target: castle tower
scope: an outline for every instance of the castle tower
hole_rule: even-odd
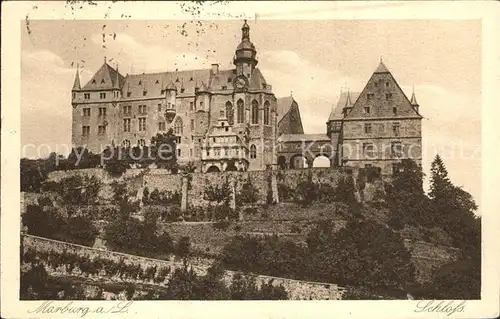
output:
[[[79,66],[77,66],[76,75],[75,73],[75,78],[72,90],[72,105],[75,106],[76,106],[77,94],[77,92],[81,90],[81,87],[79,75]]]
[[[258,62],[256,59],[256,55],[257,53],[254,44],[250,40],[249,33],[250,29],[246,19],[242,28],[242,40],[238,46],[235,52],[235,56],[233,62],[236,67],[236,71],[238,75],[244,75],[249,80]]]
[[[416,99],[415,93],[414,90],[413,90],[410,102],[413,107],[417,113],[418,111],[419,113],[419,105]]]

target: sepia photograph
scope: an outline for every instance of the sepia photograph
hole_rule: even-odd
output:
[[[65,16],[47,19],[27,17],[19,22],[19,132],[10,153],[15,153],[19,184],[15,183],[19,210],[7,209],[2,195],[2,214],[16,215],[19,232],[7,235],[19,259],[17,287],[12,288],[19,302],[35,300],[26,315],[90,315],[92,303],[78,306],[78,302],[118,301],[107,312],[124,314],[146,310],[134,301],[275,301],[403,301],[412,302],[408,315],[463,316],[469,302],[485,300],[484,217],[488,213],[484,195],[484,80],[484,22],[480,19],[304,18],[282,17],[253,3],[254,14],[223,10],[238,5],[227,1],[191,1],[153,4],[159,9],[168,7],[182,14],[168,19],[145,13],[139,18],[132,10],[114,8],[115,2],[68,1],[59,5],[48,2],[27,6],[34,15],[43,7],[66,11]],[[318,7],[301,5],[302,10],[334,10],[331,3],[317,2]],[[106,13],[104,17],[82,17],[81,12],[95,9]],[[362,3],[354,2],[347,12],[361,12]],[[139,3],[116,3],[130,9]],[[2,173],[2,193],[8,183]],[[280,2],[271,2],[279,12]],[[2,255],[7,242],[2,237]]]

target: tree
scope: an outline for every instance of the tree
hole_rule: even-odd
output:
[[[154,147],[156,155],[155,162],[158,167],[169,169],[174,173],[177,173],[178,167],[177,161],[176,146],[176,138],[171,127],[166,133],[159,133],[151,138],[151,143],[152,147]]]
[[[396,291],[401,291],[414,281],[414,268],[411,261],[411,253],[405,248],[403,240],[399,234],[394,232],[389,228],[374,221],[368,220],[350,220],[345,227],[334,234],[331,225],[321,225],[308,236],[309,260],[310,272],[314,280],[333,282],[343,285],[363,286],[379,292]]]
[[[223,183],[215,185],[210,185],[205,189],[204,194],[204,199],[211,202],[215,202],[219,205],[222,203],[228,205],[232,191],[228,181],[227,180],[223,182]]]

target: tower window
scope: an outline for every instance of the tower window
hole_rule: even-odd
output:
[[[96,80],[94,78],[92,81],[92,84],[96,84]]]
[[[394,136],[399,136],[400,134],[400,124],[398,123],[394,123],[393,126],[393,132]]]
[[[370,114],[370,107],[364,107],[364,113],[369,114]]]
[[[244,103],[242,99],[239,99],[237,102],[237,107],[238,123],[244,123],[245,120],[244,115]]]
[[[90,136],[90,126],[82,126],[82,136],[86,137]]]
[[[396,115],[397,113],[397,107],[393,107],[393,114]]]
[[[264,104],[264,123],[265,125],[269,125],[270,123],[270,105],[269,101],[266,101]]]
[[[252,120],[252,124],[258,124],[259,122],[258,106],[258,102],[255,100],[253,100],[252,103]]]
[[[105,135],[106,131],[106,127],[102,125],[98,126],[98,134],[101,135]]]
[[[84,99],[88,100],[89,98],[90,100],[90,93],[84,93]]]
[[[104,84],[105,82],[105,80],[103,78],[101,81],[101,84]]]
[[[367,134],[371,134],[372,132],[372,127],[370,123],[368,123],[364,125],[364,132]]]
[[[72,96],[73,99],[77,98],[76,97],[76,93],[73,93]]]
[[[100,95],[100,99],[105,99],[106,97],[106,93],[105,92],[101,92]]]
[[[86,117],[90,117],[91,115],[91,109],[89,108],[83,108],[83,116]]]

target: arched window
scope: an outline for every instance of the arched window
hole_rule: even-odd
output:
[[[253,143],[250,148],[250,157],[251,159],[255,159],[257,155],[257,152],[256,147]]]
[[[183,122],[181,118],[179,117],[178,116],[174,124],[174,134],[177,135],[182,135],[183,133]]]
[[[259,119],[258,108],[259,106],[257,101],[255,100],[252,101],[252,105],[251,114],[252,124],[257,124],[259,123]]]
[[[233,125],[234,123],[234,113],[232,103],[228,101],[225,105],[226,118],[227,118],[230,125]]]
[[[242,99],[239,99],[237,102],[237,107],[238,123],[243,123],[245,122],[244,113],[244,103]]]
[[[266,101],[264,104],[264,123],[265,125],[269,125],[270,123],[270,105],[269,101]]]

